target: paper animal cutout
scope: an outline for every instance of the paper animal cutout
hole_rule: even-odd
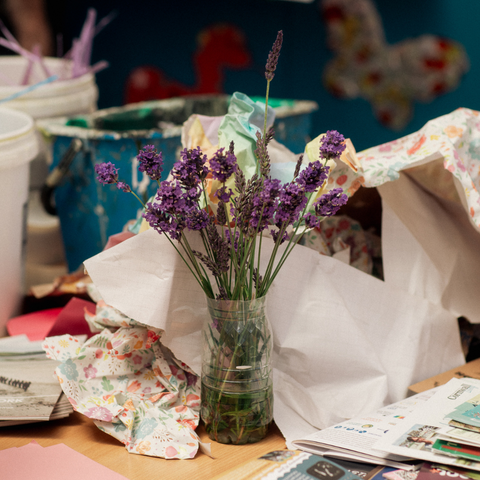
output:
[[[363,98],[369,101],[378,120],[384,125],[395,130],[400,130],[406,126],[413,114],[414,101],[429,102],[441,94],[455,89],[469,66],[468,58],[462,45],[452,40],[428,34],[402,41],[390,46],[386,41],[380,16],[371,0],[321,0],[320,5],[327,28],[327,44],[336,56],[328,62],[324,70],[324,82],[327,89],[333,94],[341,98]]]
[[[187,85],[170,78],[158,68],[153,66],[140,66],[133,70],[128,77],[126,84],[125,103],[129,103],[194,94],[222,93],[226,69],[238,69],[247,68],[251,61],[251,56],[246,44],[245,36],[241,30],[234,25],[224,24],[217,24],[200,31],[197,40],[197,48],[193,56],[193,60],[196,80],[194,85]]]

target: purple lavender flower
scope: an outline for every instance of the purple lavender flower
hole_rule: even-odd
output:
[[[310,162],[309,164],[305,169],[301,171],[296,181],[298,184],[304,188],[306,192],[312,192],[321,186],[328,177],[329,168],[322,165],[320,161]]]
[[[105,185],[110,184],[114,184],[118,182],[118,169],[110,162],[106,162],[108,163],[103,163],[95,165],[95,172],[97,175],[97,180],[101,183]]]
[[[173,181],[162,181],[158,189],[155,198],[159,207],[163,209],[166,213],[175,214],[184,213],[186,204],[184,192],[183,191],[178,183]]]
[[[283,32],[284,31],[280,30],[277,35],[276,39],[268,56],[266,65],[265,70],[265,77],[267,81],[271,81],[274,77],[274,73],[276,69],[283,40]]]
[[[181,218],[176,218],[168,214],[157,204],[148,202],[143,217],[151,227],[159,233],[164,233],[169,235],[173,240],[179,240],[185,227],[185,224]]]
[[[307,197],[303,188],[295,183],[294,182],[285,184],[280,192],[279,198],[280,202],[279,206],[275,214],[275,221],[277,226],[279,226],[283,223],[290,225],[297,221],[301,212],[307,203]]]
[[[279,240],[280,231],[272,229],[270,232],[275,243]],[[281,244],[288,240],[289,240],[289,236],[286,230],[280,239],[279,244]]]
[[[213,259],[198,251],[193,251],[194,255],[202,261],[211,271],[214,276],[219,276],[223,273],[227,272],[229,269],[230,252],[228,243],[219,234],[216,227],[213,223],[210,223],[206,228],[206,232],[209,244],[214,255],[214,259]]]
[[[260,170],[261,176],[266,177],[270,176],[270,165],[271,163],[267,147],[268,144],[274,136],[274,130],[272,126],[267,133],[264,139],[259,131],[256,132],[257,141],[256,139],[256,145],[257,147],[254,152],[259,161],[260,166]]]
[[[225,203],[229,202],[233,194],[233,190],[226,187],[222,187],[218,189],[217,190],[214,195],[215,196],[221,201]]]
[[[316,216],[311,213],[307,213],[304,217],[305,225],[307,229],[319,228],[322,219]]]
[[[191,150],[185,149],[181,151],[181,160],[175,163],[171,173],[180,183],[184,188],[188,189],[195,188],[207,177],[208,169],[205,164],[207,159],[206,155],[203,155],[200,147]]]
[[[163,168],[163,159],[162,152],[158,153],[153,145],[147,145],[140,150],[137,156],[139,163],[138,171],[144,172],[153,180],[160,180],[162,174]]]
[[[216,220],[217,224],[222,225],[226,225],[227,223],[227,216],[224,202],[220,200],[217,206]]]
[[[263,188],[254,194],[252,201],[253,208],[250,215],[250,226],[254,229],[260,232],[266,229],[273,219],[273,218],[278,207],[278,198],[281,187],[281,180],[265,178],[263,182]]]
[[[335,215],[341,207],[347,203],[348,199],[347,195],[344,194],[342,188],[334,188],[320,197],[314,204],[315,210],[316,215],[324,217],[329,217]]]
[[[225,183],[230,176],[236,171],[237,167],[237,159],[233,152],[230,150],[224,153],[225,148],[221,148],[214,154],[213,158],[211,158],[209,163],[213,178],[223,183]]]
[[[201,230],[207,227],[210,223],[210,218],[206,211],[202,209],[197,209],[189,214],[186,218],[186,225],[187,229],[192,230]]]
[[[234,235],[234,238],[233,247],[236,253],[238,250],[238,243],[240,235],[240,234],[237,230]],[[231,240],[230,230],[226,229],[225,232],[225,237],[229,247],[231,248],[232,244],[232,238]]]
[[[117,181],[117,187],[120,191],[121,190],[126,193],[130,193],[132,191],[129,185],[123,182],[119,181],[118,183]]]
[[[335,130],[331,130],[326,132],[325,136],[321,139],[320,144],[320,157],[326,160],[335,159],[339,158],[346,147],[345,143],[344,145],[345,140],[344,136]]]

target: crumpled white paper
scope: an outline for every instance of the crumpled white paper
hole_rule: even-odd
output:
[[[382,244],[385,281],[391,285],[431,301],[458,316],[465,316],[471,323],[480,323],[480,313],[477,304],[479,286],[480,256],[480,113],[463,107],[447,115],[431,120],[419,131],[397,140],[360,152],[358,158],[362,165],[365,186],[377,186],[382,198],[384,215],[389,215],[382,223]]]
[[[297,246],[291,254],[269,292],[267,308],[274,336],[274,363],[275,421],[288,441],[321,428],[403,398],[411,384],[463,363],[456,317],[433,303],[393,287],[336,259],[320,255],[309,247]],[[207,311],[203,293],[166,238],[151,229],[85,261],[86,269],[106,302],[142,323],[165,331],[161,342],[196,372],[200,373],[201,357],[201,326]],[[273,244],[265,238],[262,249],[265,261]]]

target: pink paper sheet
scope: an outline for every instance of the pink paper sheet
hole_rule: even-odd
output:
[[[71,480],[99,479],[106,480],[128,480],[127,478],[96,462],[63,444],[59,444],[42,448],[37,442],[33,441],[21,447],[15,447],[0,451],[1,477],[7,479],[24,480],[63,480],[67,478]]]

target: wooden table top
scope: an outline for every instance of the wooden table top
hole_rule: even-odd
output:
[[[199,451],[193,460],[167,460],[160,458],[128,453],[124,446],[114,438],[100,431],[89,418],[75,412],[69,418],[53,421],[0,428],[0,450],[12,447],[20,447],[34,440],[43,447],[62,443],[131,480],[160,479],[182,479],[208,480],[240,464],[274,450],[285,449],[285,440],[276,426],[272,426],[267,436],[263,441],[253,444],[238,446],[220,444],[212,441],[213,459]],[[202,441],[208,443],[210,441],[201,424],[197,431]]]

